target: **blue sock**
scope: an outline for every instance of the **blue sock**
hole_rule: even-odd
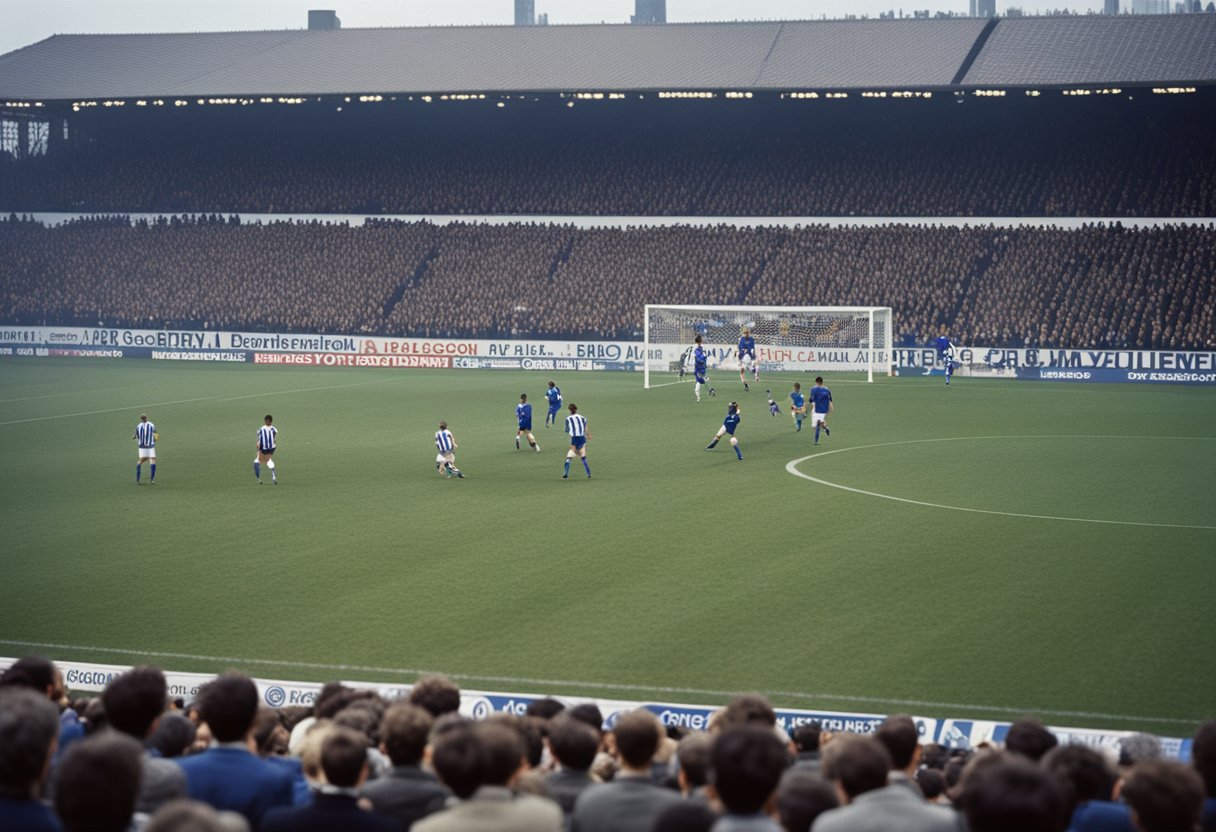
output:
[[[150,480],[153,481],[155,480],[156,472],[156,464],[151,462],[150,467]]]
[[[815,430],[815,440],[816,444],[819,440],[820,429],[820,425],[816,425]]]
[[[737,456],[740,461],[742,458],[741,451],[738,446],[734,446],[734,449]]]
[[[796,430],[800,432],[802,424],[802,419],[798,419],[797,421],[796,419]]]
[[[586,458],[582,458],[582,462],[585,469],[588,477],[591,477],[591,473]]]
[[[256,478],[260,479],[260,464],[256,460],[253,464],[254,473]]]
[[[142,467],[141,465],[137,465],[136,472],[136,479],[137,483],[140,482],[141,473]]]
[[[570,466],[570,458],[566,458],[564,465],[564,476],[568,475]]]

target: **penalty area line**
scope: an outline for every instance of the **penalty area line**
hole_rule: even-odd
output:
[[[639,694],[686,694],[710,698],[728,698],[744,692],[740,690],[718,690],[687,687],[650,685],[456,673],[430,670],[268,659],[200,655],[196,654],[5,639],[0,638],[0,644],[39,649],[70,650],[149,658],[164,658],[206,662],[231,666],[250,665],[345,672],[350,671],[390,675],[419,677],[439,672],[457,681],[505,683],[511,685],[541,685],[551,687],[598,689]],[[925,707],[929,708],[1014,715],[1035,714],[1048,717],[1068,717],[1127,722],[1194,725],[1203,720],[1114,714],[1083,711],[998,706],[852,695],[826,692],[802,692],[761,689],[762,694],[773,698],[817,701],[830,700],[863,704]]]
[[[1144,440],[1149,439],[1198,441],[1209,440],[1214,437],[1131,437],[1096,435],[1028,435],[1024,436],[986,436],[935,438],[873,444],[840,449],[813,454],[789,461],[785,467],[788,473],[812,482],[840,490],[912,505],[964,512],[1030,519],[1110,525],[1216,531],[1216,526],[1160,523],[1032,514],[973,508],[940,504],[870,491],[845,485],[814,477],[799,470],[798,466],[805,462],[831,455],[853,451],[924,443],[1003,439],[1127,439]]]

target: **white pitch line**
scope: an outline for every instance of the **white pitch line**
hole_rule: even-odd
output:
[[[74,650],[140,657],[181,659],[231,665],[257,665],[317,670],[366,672],[390,675],[421,676],[443,671],[268,659],[211,656],[195,654],[0,639],[0,644],[42,649]],[[1016,715],[1034,714],[1052,717],[1070,717],[1130,722],[1144,722],[1194,725],[1203,720],[1110,714],[1093,712],[982,705],[824,693],[777,691],[758,691],[769,697],[811,700],[828,700],[986,712]],[[717,698],[731,697],[743,692],[668,686],[660,686],[489,675],[467,674],[442,672],[453,680],[500,682],[513,685],[538,685],[573,688],[592,688],[637,693],[675,693]]]
[[[958,437],[923,439],[865,445],[822,452],[790,461],[785,465],[787,472],[804,479],[833,488],[859,494],[913,505],[965,512],[1022,518],[1112,525],[1216,531],[1216,526],[1158,523],[1032,514],[980,509],[940,504],[889,495],[848,486],[811,476],[800,471],[797,466],[804,462],[830,455],[852,451],[923,443],[1002,439],[1094,439],[1111,439],[1208,441],[1216,437],[1131,437],[1096,435],[1032,435],[1028,436],[992,436]]]
[[[271,396],[292,394],[362,386],[383,383],[384,379],[364,382],[288,390],[264,392],[230,397],[208,396],[174,401],[150,403],[91,411],[61,414],[0,422],[0,427],[12,425],[59,419],[145,409],[208,401],[224,402]]]

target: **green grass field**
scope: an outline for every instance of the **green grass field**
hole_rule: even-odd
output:
[[[394,371],[21,359],[0,362],[0,507],[4,521],[0,595],[0,656],[39,651],[58,658],[216,672],[232,665],[268,678],[409,681],[420,671],[445,672],[469,688],[715,704],[734,691],[760,690],[782,706],[998,719],[1033,713],[1054,724],[1143,730],[1183,737],[1216,712],[1216,390],[960,380],[947,390],[938,379],[827,380],[836,398],[832,437],[820,446],[765,408],[765,386],[784,403],[791,379],[769,377],[745,395],[729,374],[717,374],[718,396],[695,404],[689,384],[645,391],[635,374],[564,374],[557,382],[590,420],[590,482],[577,467],[562,481],[562,430],[543,428],[543,375],[518,372]],[[142,409],[160,430],[158,483],[136,487],[131,433]],[[256,429],[267,412],[280,429],[279,486],[256,486],[251,467]],[[515,451],[513,409],[521,390],[537,401],[540,454]],[[449,421],[467,480],[437,477],[432,439],[439,418]],[[726,445],[704,452],[732,397],[743,403],[740,464]]]

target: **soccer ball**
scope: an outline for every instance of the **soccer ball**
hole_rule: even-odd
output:
[[[710,396],[715,396],[716,398],[716,392],[715,388],[711,387],[710,387],[708,392]]]

